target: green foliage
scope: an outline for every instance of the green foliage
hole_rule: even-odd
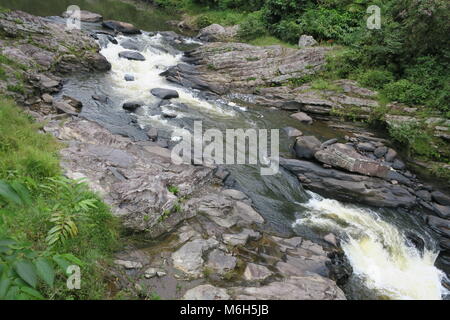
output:
[[[243,22],[240,23],[240,28],[238,33],[238,37],[243,40],[253,40],[262,36],[266,35],[267,31],[266,27],[262,20],[261,12],[255,12],[248,15]]]
[[[174,194],[174,195],[178,195],[179,192],[179,188],[176,186],[168,186],[168,191]]]
[[[382,89],[385,85],[394,81],[394,76],[391,71],[381,70],[376,70],[370,69],[364,71],[359,74],[357,78],[359,83],[365,87],[377,89]]]
[[[425,88],[406,79],[403,79],[396,82],[390,83],[386,85],[383,91],[386,97],[393,101],[396,101],[408,104],[419,104],[426,100],[428,94]]]
[[[211,19],[206,15],[199,15],[195,20],[195,24],[199,29],[204,28],[212,24],[213,23]]]
[[[427,129],[420,124],[416,122],[405,122],[396,124],[389,127],[389,133],[392,138],[399,143],[405,147],[410,155],[414,155],[425,156],[431,158],[435,157],[439,159],[439,154],[434,150],[432,146],[433,138],[427,131]]]

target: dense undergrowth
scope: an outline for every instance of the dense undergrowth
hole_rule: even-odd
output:
[[[117,248],[118,224],[108,208],[98,196],[89,191],[85,183],[68,179],[62,176],[57,153],[60,146],[52,136],[37,131],[39,127],[11,101],[1,98],[0,105],[0,299],[101,299],[107,296],[105,272],[113,252]],[[66,284],[68,278],[67,269],[71,265],[80,266],[81,284],[80,289],[69,289]]]

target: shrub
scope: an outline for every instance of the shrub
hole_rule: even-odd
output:
[[[358,82],[363,86],[380,90],[381,89],[387,84],[394,81],[394,76],[391,72],[384,70],[368,70],[359,74],[357,78]]]
[[[413,105],[424,103],[428,96],[428,92],[425,88],[406,79],[403,79],[398,81],[387,84],[384,88],[383,92],[387,98],[391,100]]]
[[[256,13],[249,14],[244,21],[240,24],[240,28],[238,34],[238,38],[245,40],[253,40],[259,37],[264,36],[267,32],[266,28],[262,20],[261,12],[254,12]]]
[[[210,18],[206,15],[199,15],[195,20],[195,25],[200,29],[204,28],[212,24],[213,23]]]

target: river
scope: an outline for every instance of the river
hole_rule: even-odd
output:
[[[144,105],[136,114],[138,125],[142,127],[151,126],[169,134],[176,128],[186,128],[191,131],[194,120],[202,120],[204,129],[216,128],[222,131],[234,128],[280,129],[289,126],[297,128],[305,133],[325,139],[344,136],[345,132],[338,132],[319,122],[312,126],[305,126],[290,118],[288,113],[256,106],[250,106],[238,101],[208,100],[201,92],[189,90],[167,82],[159,73],[181,62],[182,52],[177,50],[198,45],[195,40],[186,37],[175,48],[157,31],[174,29],[165,22],[175,16],[149,8],[144,11],[136,9],[132,4],[109,0],[55,0],[51,1],[19,0],[0,0],[0,5],[29,12],[36,15],[59,16],[70,4],[77,4],[83,9],[103,14],[105,18],[130,22],[148,32],[132,37],[145,57],[146,61],[135,61],[119,58],[118,53],[124,49],[120,44],[129,37],[117,36],[118,44],[104,43],[101,52],[112,65],[112,70],[105,74],[74,76],[68,79],[61,94],[66,94],[83,101],[83,116],[112,129],[117,129],[116,122],[125,111],[121,108],[124,102],[142,101]],[[303,189],[297,178],[282,169],[275,176],[260,176],[259,166],[239,165],[229,165],[228,169],[236,182],[236,186],[250,196],[257,209],[268,222],[268,227],[281,234],[296,234],[319,242],[327,233],[332,232],[342,239],[342,247],[355,272],[344,289],[350,299],[442,299],[447,293],[442,284],[444,273],[434,266],[438,254],[436,241],[432,234],[416,216],[400,211],[366,207],[342,203],[332,199],[327,199]],[[153,88],[167,88],[177,90],[181,96],[170,105],[164,107],[178,115],[174,118],[163,117],[154,107],[158,100],[149,92]],[[280,134],[280,151],[282,156],[290,157],[289,146],[293,143],[286,135]],[[426,247],[421,251],[409,240],[411,234],[423,240]],[[109,101],[107,105],[95,101],[90,97],[101,94],[108,97]],[[97,30],[101,27],[94,24],[83,24],[83,28]],[[136,81],[125,81],[125,75],[132,75]]]

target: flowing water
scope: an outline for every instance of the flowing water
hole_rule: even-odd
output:
[[[304,190],[296,178],[284,170],[273,176],[260,176],[259,166],[241,165],[227,166],[236,182],[236,186],[248,194],[253,200],[258,211],[263,215],[271,229],[283,234],[295,234],[319,241],[326,233],[333,232],[342,239],[342,248],[355,271],[346,290],[351,298],[403,299],[440,299],[447,293],[441,283],[445,275],[433,265],[437,257],[436,242],[431,233],[416,216],[399,211],[371,208],[341,203]],[[323,139],[341,137],[346,133],[334,131],[319,122],[312,126],[301,126],[286,113],[256,106],[241,105],[237,102],[207,99],[201,92],[180,87],[166,81],[159,73],[181,61],[182,53],[174,48],[161,34],[145,32],[131,39],[138,44],[147,61],[132,61],[119,58],[118,53],[124,49],[120,44],[129,37],[118,36],[119,44],[105,43],[101,52],[112,64],[112,70],[105,74],[75,76],[67,80],[62,93],[83,101],[82,116],[99,123],[120,134],[128,135],[137,140],[147,138],[139,128],[155,127],[164,132],[170,132],[178,128],[192,129],[194,120],[202,120],[204,129],[216,128],[222,131],[233,128],[279,129],[288,126],[296,127],[307,134],[313,134]],[[153,88],[168,88],[178,90],[180,98],[172,100],[170,105],[161,107],[177,114],[176,118],[164,118],[158,109],[159,102],[149,91]],[[105,4],[118,5],[115,1],[87,1],[67,1],[86,6],[81,9],[105,8]],[[132,116],[122,109],[123,102],[135,101],[145,104]],[[292,141],[282,134],[280,138],[281,156],[288,156]],[[59,15],[62,8],[58,5],[57,10],[28,10],[33,14]],[[25,11],[28,4],[42,1],[10,1],[0,0],[0,5],[12,2]],[[108,103],[94,102],[91,95],[103,95],[108,97]],[[426,243],[423,249],[417,247],[411,240],[410,234]],[[185,37],[180,46],[195,46],[195,41]],[[162,24],[156,27],[152,25],[143,28],[151,31],[159,29]],[[133,75],[136,81],[125,81],[125,75]],[[98,29],[99,25],[85,24],[85,28]],[[146,11],[145,15],[162,16],[158,13]],[[136,22],[125,17],[124,21]],[[137,126],[129,125],[137,122]]]

